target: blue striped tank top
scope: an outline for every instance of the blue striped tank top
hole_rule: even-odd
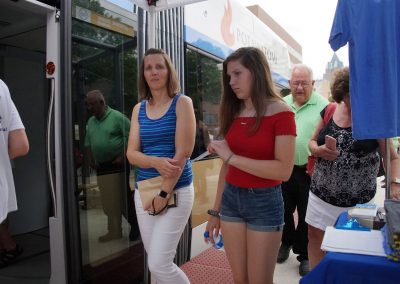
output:
[[[147,100],[142,101],[138,115],[138,120],[140,127],[141,150],[146,155],[152,156],[173,158],[175,154],[175,143],[176,121],[176,103],[181,94],[175,95],[171,104],[167,112],[161,117],[157,119],[151,119],[147,116],[146,109]],[[190,185],[192,182],[192,170],[190,160],[187,158],[182,174],[177,183],[174,189],[178,189]],[[138,168],[136,174],[136,181],[143,180],[159,176],[159,172],[154,168]]]

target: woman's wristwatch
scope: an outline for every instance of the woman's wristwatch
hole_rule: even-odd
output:
[[[212,216],[217,217],[219,218],[220,216],[219,212],[215,210],[211,209],[210,208],[207,212],[208,215]]]
[[[169,198],[170,194],[167,192],[161,189],[159,195],[160,197],[166,199],[164,198]]]

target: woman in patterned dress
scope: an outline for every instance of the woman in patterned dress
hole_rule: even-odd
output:
[[[380,152],[385,159],[385,139],[377,139],[357,140],[352,137],[352,123],[349,84],[349,68],[345,67],[337,71],[331,85],[332,96],[337,105],[335,112],[327,125],[323,126],[324,109],[321,113],[321,118],[316,130],[309,144],[309,148],[312,154],[318,158],[313,172],[306,216],[306,221],[308,225],[308,234],[309,240],[308,249],[310,268],[314,267],[324,258],[324,253],[320,248],[326,227],[333,226],[340,213],[349,209],[357,204],[369,203],[374,197],[376,192],[376,183],[380,160]],[[393,178],[399,175],[400,161],[392,145],[390,154],[391,160],[391,173]],[[391,183],[391,198],[400,199],[400,188],[399,184]],[[336,150],[331,149],[325,145],[325,138],[326,134],[336,139]]]

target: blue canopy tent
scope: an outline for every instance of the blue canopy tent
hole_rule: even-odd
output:
[[[400,136],[400,123],[399,119],[400,101],[400,1],[396,0],[338,0],[336,11],[332,27],[329,43],[334,51],[348,43],[349,50],[350,85],[352,112],[352,130],[354,139],[374,139],[389,138]],[[390,139],[386,140],[387,165],[386,178],[390,181]],[[390,197],[390,182],[387,182],[386,198]]]

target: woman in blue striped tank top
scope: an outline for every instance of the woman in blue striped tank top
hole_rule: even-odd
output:
[[[135,106],[132,113],[131,124],[127,153],[128,162],[137,167],[136,182],[158,176],[163,177],[159,195],[149,204],[142,204],[139,193],[134,195],[136,211],[143,244],[148,255],[148,268],[159,283],[190,283],[186,275],[173,262],[179,240],[190,215],[193,204],[194,194],[191,165],[189,160],[194,146],[196,124],[192,100],[188,97],[179,93],[180,89],[176,72],[168,55],[160,49],[149,49],[145,54],[140,69],[138,88],[142,101]],[[167,201],[175,191],[177,195],[177,207],[166,209]]]

